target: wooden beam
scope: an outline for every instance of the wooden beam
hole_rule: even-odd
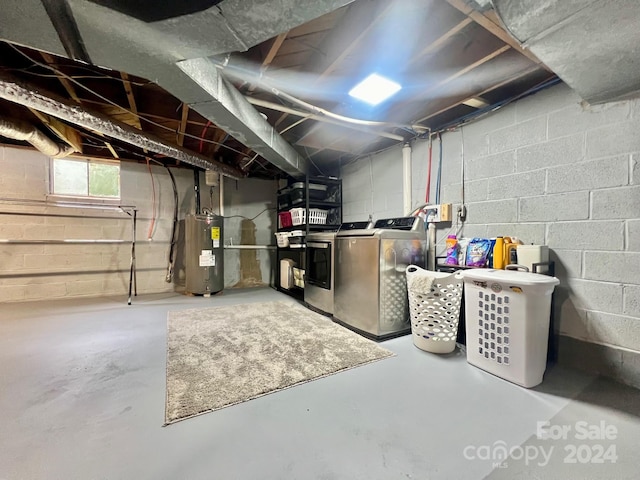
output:
[[[305,65],[301,70],[306,72],[318,74],[315,83],[334,72],[339,65],[347,58],[380,21],[393,7],[395,2],[386,0],[375,0],[373,1],[352,3],[343,17],[318,48],[309,58]]]
[[[71,127],[55,118],[40,112],[34,109],[30,109],[30,111],[57,135],[61,139],[71,146],[77,153],[82,153],[83,149],[81,136],[79,132]]]
[[[185,129],[181,129],[179,124],[182,121],[177,119],[149,113],[144,113],[140,112],[138,113],[141,117],[176,124],[170,128],[175,131],[178,127],[182,132]],[[102,101],[86,99],[82,99],[82,103],[91,104],[98,106],[100,110],[106,113],[107,109],[113,106]],[[200,121],[191,119],[187,119],[187,125],[193,125],[203,127],[206,125],[207,121],[205,120]],[[192,110],[187,110],[190,112]]]
[[[449,39],[464,29],[465,27],[473,22],[469,17],[467,17],[461,21],[445,33],[429,44],[412,59],[412,63],[427,55],[434,53],[440,49]]]
[[[71,82],[66,78],[62,76],[58,73],[56,68],[54,72],[56,76],[65,89],[68,94],[76,103],[81,104],[83,103],[77,94],[75,88]],[[55,67],[55,59],[50,55],[44,52],[40,52],[42,57],[49,66]],[[111,144],[105,140],[105,145],[116,159],[120,159],[117,153]],[[104,137],[100,132],[96,132],[99,136]]]
[[[482,96],[528,75],[540,69],[540,66],[536,65],[521,71],[516,74],[509,77],[478,92],[476,92],[459,100],[447,105],[444,107],[418,120],[418,123],[428,120],[449,110],[465,103],[470,99]]]
[[[142,127],[138,113],[137,106],[129,77],[127,73],[121,72],[120,74],[123,81],[123,84],[128,101],[130,110],[134,115],[132,120],[133,124],[131,125],[142,131]]]
[[[220,129],[216,129],[213,140],[218,143],[212,144],[213,147],[212,152],[212,156],[214,156],[222,146],[223,142],[223,141],[227,135],[227,134],[224,130]]]
[[[120,158],[118,154],[110,143],[105,141],[104,143],[111,153],[115,159],[119,159]],[[98,132],[95,133],[97,133],[102,136],[103,135]]]
[[[261,72],[265,72],[268,68],[277,54],[285,40],[289,32],[288,31],[280,34],[275,38],[270,47],[265,57],[262,62],[261,68]],[[257,86],[255,84],[251,84],[247,92],[253,92]]]
[[[452,6],[467,16],[518,52],[525,56],[538,65],[543,65],[545,69],[549,70],[532,52],[522,47],[519,42],[508,33],[499,23],[497,15],[489,13],[484,14],[475,10],[462,0],[445,0]],[[490,14],[494,20],[489,18]]]
[[[81,101],[77,94],[73,85],[69,80],[58,74],[57,69],[54,72],[56,76],[67,92],[72,99],[78,103],[81,103]],[[56,64],[53,56],[44,52],[40,52],[42,57],[49,66],[55,67]]]
[[[183,102],[182,107],[181,119],[178,131],[177,139],[177,143],[179,146],[183,146],[184,139],[184,135],[186,131],[188,119],[189,112],[189,108],[188,104],[184,103]]]
[[[366,36],[393,7],[394,2],[385,0],[373,0],[369,2],[358,2],[351,4],[345,14],[331,32],[320,45],[308,58],[301,70],[311,75],[317,74],[311,85],[316,84],[336,70],[348,55],[353,52]],[[288,113],[283,113],[274,125],[277,126],[288,117]]]
[[[476,61],[457,71],[453,74],[428,89],[431,90],[439,87],[463,75],[498,56],[512,48],[508,45],[504,45],[504,46],[492,52]]]

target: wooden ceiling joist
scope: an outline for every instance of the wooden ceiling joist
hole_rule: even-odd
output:
[[[538,66],[531,66],[531,67],[507,78],[484,89],[463,97],[456,101],[448,101],[445,106],[422,118],[420,121],[423,122],[439,115],[449,110],[466,103],[470,100],[476,98],[481,97],[489,93],[524,77],[540,69]]]
[[[77,103],[81,105],[83,102],[77,94],[75,88],[71,82],[66,78],[64,76],[60,75],[59,71],[55,66],[55,61],[54,57],[44,52],[39,52],[44,60],[49,66],[53,67],[53,70],[57,78],[67,92],[70,97]],[[107,148],[111,153],[116,160],[120,158],[117,153],[113,147],[109,142],[105,140],[104,143]],[[102,137],[104,136],[99,132],[94,132]]]
[[[136,102],[131,83],[128,74],[124,72],[121,72],[121,77],[123,81],[123,84],[129,105],[130,112],[134,115],[131,115],[132,119],[130,124],[135,127],[141,130],[143,129],[138,115],[138,111]]]
[[[429,44],[412,59],[412,63],[414,63],[418,60],[423,57],[434,53],[444,46],[449,39],[454,36],[460,32],[471,23],[473,23],[471,19],[467,17],[459,22],[445,33]]]
[[[189,108],[188,104],[184,103],[183,102],[181,110],[181,118],[177,136],[176,141],[179,146],[183,146],[184,140],[184,135],[186,131],[189,113]]]
[[[261,68],[261,72],[264,73],[272,62],[277,54],[288,35],[288,31],[280,34],[275,38],[269,48],[269,49],[262,62]],[[257,86],[255,84],[251,84],[248,89],[248,92],[253,92]]]
[[[76,152],[81,153],[83,152],[82,138],[79,132],[66,124],[55,118],[33,109],[29,110],[44,124],[49,128],[60,138],[73,148]]]
[[[358,2],[351,4],[345,14],[340,20],[336,26],[317,49],[311,54],[301,71],[318,74],[316,83],[334,71],[342,61],[346,59],[349,54],[353,52],[366,36],[393,6],[393,2],[385,0],[377,0],[370,2]]]
[[[499,24],[499,20],[495,12],[491,11],[483,13],[476,11],[463,0],[446,0],[450,5],[469,17],[478,24],[490,32],[512,48],[528,58],[536,64],[542,65],[542,62],[530,51],[522,47],[518,41],[514,38]]]

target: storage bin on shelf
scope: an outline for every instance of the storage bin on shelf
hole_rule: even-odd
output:
[[[527,388],[541,384],[546,367],[552,293],[559,280],[546,275],[513,271],[476,269],[463,272],[465,287],[465,323],[467,335],[467,362],[497,376]]]
[[[327,193],[327,185],[321,184],[309,183],[309,200],[325,200]],[[291,185],[290,190],[291,199],[292,203],[300,202],[305,200],[305,182],[296,182]]]
[[[286,289],[291,289],[294,285],[293,269],[296,263],[293,259],[286,258],[280,260],[280,287]]]
[[[292,226],[293,225],[292,220],[291,213],[288,211],[284,212],[280,212],[278,215],[279,228],[287,228]]]
[[[327,210],[318,209],[314,208],[309,208],[309,219],[308,224],[314,224],[319,225],[326,224],[327,216]],[[295,208],[290,210],[292,222],[293,226],[302,225],[307,223],[306,218],[306,208]]]
[[[276,232],[275,235],[277,239],[277,244],[279,248],[284,248],[288,247],[293,248],[300,248],[304,247],[304,238],[305,232],[301,230],[297,230],[289,232]]]
[[[462,275],[458,273],[447,273],[428,271],[414,265],[409,265],[406,272],[412,335],[414,345],[423,350],[434,353],[451,353],[455,348],[458,328],[463,287]]]

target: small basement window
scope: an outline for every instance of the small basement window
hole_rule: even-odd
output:
[[[50,190],[51,194],[59,196],[88,198],[107,199],[115,200],[120,198],[120,164],[116,161],[102,161],[86,159],[54,158],[51,161],[51,175]]]

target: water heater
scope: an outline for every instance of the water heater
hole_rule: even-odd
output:
[[[223,217],[206,214],[192,214],[185,217],[185,225],[186,294],[205,294],[215,293],[223,290],[224,284]]]

